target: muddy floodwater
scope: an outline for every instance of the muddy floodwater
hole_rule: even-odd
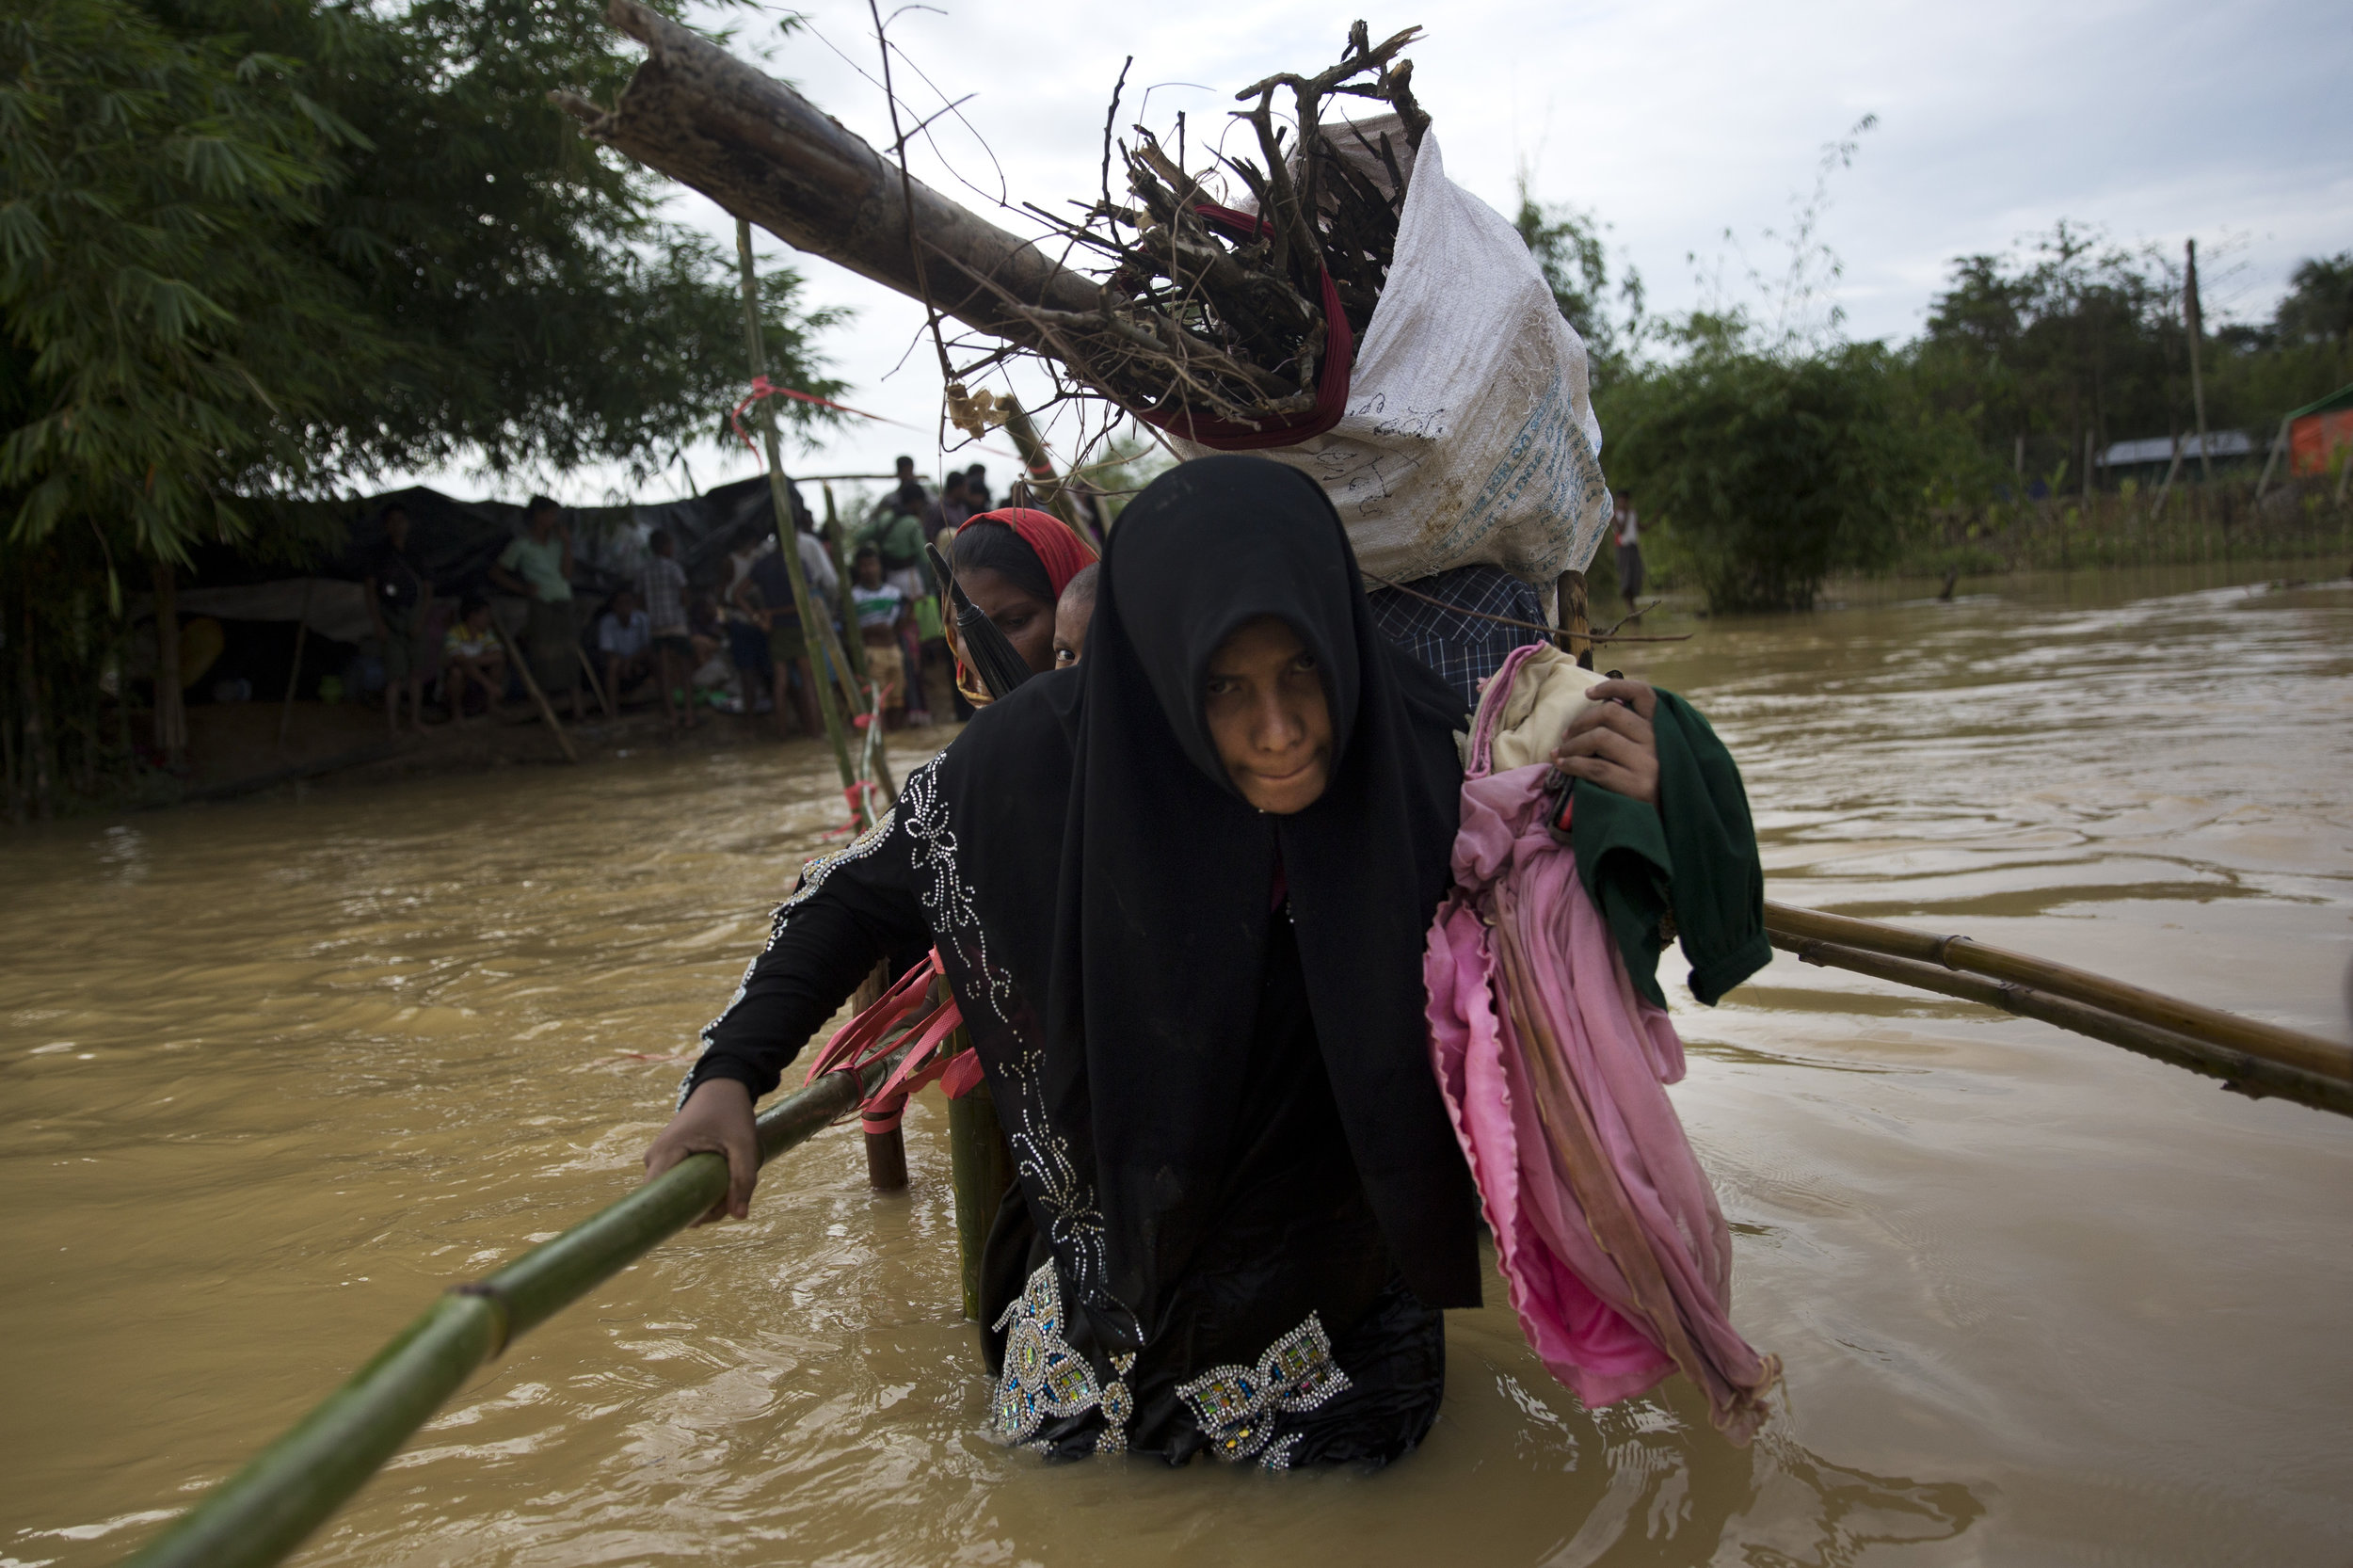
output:
[[[860,1564],[2329,1564],[2353,1562],[2353,1121],[2223,1093],[2205,1080],[2043,1027],[1783,958],[1715,1011],[1680,1003],[1692,1065],[1675,1098],[1736,1229],[1736,1321],[1787,1368],[1784,1405],[1753,1449],[1725,1446],[1687,1387],[1590,1414],[1542,1371],[1491,1280],[1488,1309],[1450,1315],[1445,1414],[1423,1450],[1385,1473],[1260,1474],[1115,1460],[1054,1467],[987,1443],[973,1330],[960,1319],[944,1115],[929,1095],[909,1114],[910,1193],[871,1195],[854,1132],[837,1129],[771,1167],[750,1220],[670,1241],[485,1369],[299,1557],[312,1565]],[[454,1280],[471,1276],[626,1192],[693,1046],[840,804],[821,754],[770,747],[364,788],[45,829],[0,840],[0,1568],[110,1563],[302,1413]],[[1691,695],[1744,763],[1775,898],[1985,938],[2343,1039],[2353,938],[2353,583],[2278,588],[2227,573],[2024,579],[1946,604],[1884,585],[1804,617],[1698,622],[1690,643],[1624,648],[1608,661]]]

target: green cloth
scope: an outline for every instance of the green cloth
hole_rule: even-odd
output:
[[[923,562],[926,538],[920,519],[907,513],[893,511],[870,521],[857,532],[856,545],[873,544],[881,554],[886,569],[902,569]]]
[[[1584,886],[1608,921],[1638,992],[1658,1006],[1666,1005],[1657,976],[1658,961],[1670,940],[1679,939],[1691,968],[1689,989],[1708,1006],[1770,961],[1771,948],[1764,929],[1762,870],[1744,787],[1733,759],[1704,717],[1675,694],[1659,689],[1654,720],[1660,771],[1658,808],[1582,779],[1573,780],[1572,844]]]
[[[551,603],[569,601],[573,592],[563,572],[564,541],[552,535],[544,543],[527,536],[513,539],[498,558],[499,566],[519,575],[536,591],[539,601]]]

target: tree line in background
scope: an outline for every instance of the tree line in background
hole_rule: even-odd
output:
[[[700,234],[661,217],[653,177],[582,137],[545,95],[558,86],[611,98],[632,70],[596,0],[416,0],[386,6],[312,0],[23,0],[0,12],[0,618],[5,631],[7,771],[27,792],[131,769],[137,749],[126,703],[101,704],[101,684],[125,690],[126,594],[169,585],[197,550],[224,545],[263,562],[302,562],[340,543],[337,508],[306,504],[390,472],[465,458],[502,477],[613,462],[646,480],[709,438],[745,378],[744,324],[733,259]],[[810,342],[835,314],[802,309],[793,274],[771,269],[760,283],[769,365],[789,384],[827,392]]]
[[[2018,559],[2063,564],[2114,558],[2120,528],[2143,548],[2194,549],[2219,530],[2225,548],[2268,519],[2302,525],[2319,498],[2278,490],[2268,510],[2253,506],[2254,473],[2240,472],[2227,494],[2185,494],[2173,519],[2132,480],[2085,500],[2084,446],[2159,436],[2195,438],[2183,260],[2150,248],[2125,248],[2068,221],[2009,252],[1957,258],[1918,337],[1899,346],[1845,341],[1830,297],[1838,264],[1817,234],[1825,186],[1779,239],[1788,265],[1775,277],[1750,272],[1747,297],[1666,320],[1646,314],[1639,275],[1612,279],[1603,229],[1589,215],[1537,203],[1524,189],[1516,219],[1564,314],[1587,341],[1612,488],[1634,492],[1654,564],[1721,610],[1805,608],[1835,572],[1993,568]],[[2208,428],[2249,431],[2262,456],[2284,414],[2353,382],[2353,252],[2302,262],[2268,324],[2210,327],[2199,342]],[[1853,156],[1853,137],[1827,151],[1824,179]],[[2341,518],[2325,530],[2329,544],[2342,538]]]

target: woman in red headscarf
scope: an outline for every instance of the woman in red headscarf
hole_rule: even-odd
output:
[[[952,568],[963,595],[995,624],[1035,675],[1054,669],[1052,638],[1057,600],[1072,577],[1097,558],[1095,550],[1062,520],[1048,513],[1028,508],[1006,508],[977,515],[961,525],[955,538]],[[955,642],[952,615],[947,629],[957,659],[956,682],[968,702],[984,707],[991,698]]]

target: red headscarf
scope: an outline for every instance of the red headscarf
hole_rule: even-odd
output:
[[[1079,571],[1097,559],[1096,551],[1060,519],[1045,511],[1029,508],[1005,508],[974,515],[958,527],[958,535],[977,523],[992,521],[1007,525],[1027,544],[1041,562],[1057,596]]]
[[[1043,567],[1055,595],[1059,596],[1073,576],[1097,559],[1096,552],[1072,528],[1051,513],[1031,508],[1009,507],[974,515],[958,527],[958,536],[977,523],[993,521],[1009,527],[1030,549]],[[968,701],[982,707],[990,698],[966,664],[954,636],[952,611],[943,616],[952,648],[955,652],[957,683]]]

